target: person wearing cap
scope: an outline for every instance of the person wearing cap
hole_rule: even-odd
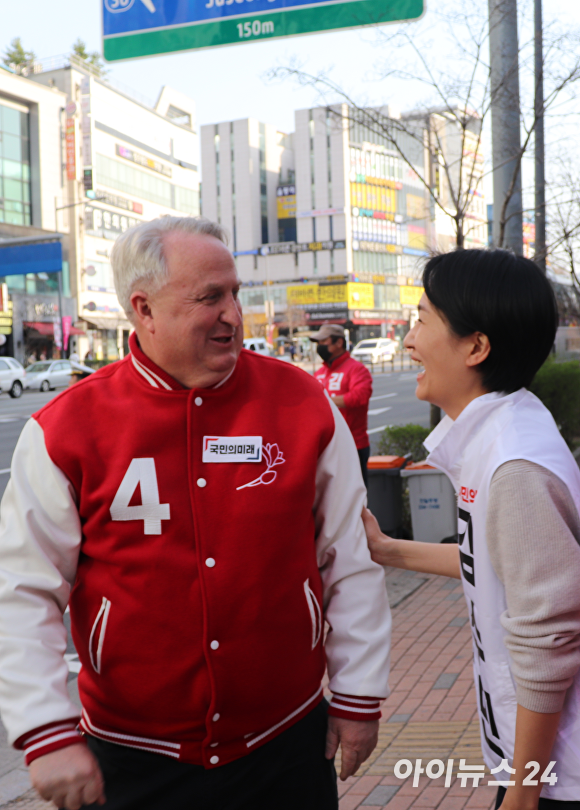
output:
[[[368,485],[367,463],[370,453],[370,444],[368,434],[368,405],[373,391],[371,374],[362,363],[352,358],[347,348],[346,337],[344,327],[336,324],[324,324],[319,331],[311,336],[310,340],[317,343],[317,352],[323,361],[323,365],[314,375],[323,386],[336,406],[340,409],[354,438],[359,457],[364,483]]]

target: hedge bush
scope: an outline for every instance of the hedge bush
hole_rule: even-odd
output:
[[[580,365],[577,361],[557,362],[550,357],[538,371],[531,385],[530,389],[543,403],[550,411],[563,437],[572,450],[580,443]]]
[[[391,455],[404,456],[411,452],[412,461],[421,461],[426,457],[427,453],[423,445],[424,441],[430,433],[430,429],[411,423],[403,426],[389,426],[383,432],[380,439],[377,452],[381,455]]]

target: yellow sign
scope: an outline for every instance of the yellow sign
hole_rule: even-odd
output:
[[[327,285],[309,284],[287,287],[287,303],[292,306],[303,306],[336,303],[345,303],[350,308],[374,309],[374,284],[351,282],[344,284],[331,284]]]
[[[394,189],[384,187],[377,185],[378,180],[373,179],[373,184],[355,183],[350,183],[351,202],[351,206],[381,212],[394,214],[396,210],[396,193]]]
[[[277,196],[277,215],[278,219],[287,219],[296,217],[296,195],[289,195],[287,196]]]
[[[408,229],[408,246],[411,248],[426,251],[427,247],[426,235],[423,233],[415,232]]]
[[[407,194],[406,203],[407,201],[407,217],[414,219],[421,219],[425,218],[425,199],[421,196],[411,194]]]
[[[399,286],[400,294],[400,301],[402,306],[417,306],[424,292],[424,288],[417,286]]]
[[[348,304],[349,308],[366,309],[373,309],[375,305],[374,300],[374,288],[373,284],[365,283],[354,283],[350,282],[346,285],[348,289]]]

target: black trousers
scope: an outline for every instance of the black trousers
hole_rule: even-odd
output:
[[[538,810],[580,810],[580,801],[563,801],[543,798],[539,798]],[[506,792],[506,788],[499,786],[498,791],[495,808],[498,810],[502,803]]]
[[[370,456],[370,447],[366,447],[357,450],[359,457],[360,465],[363,478],[365,485],[368,489],[368,475],[367,466],[368,460]]]
[[[165,756],[113,744],[91,737],[87,737],[89,746],[99,761],[105,779],[106,804],[99,810],[338,810],[336,773],[333,762],[324,758],[327,723],[327,702],[323,701],[312,712],[268,743],[240,759],[215,769],[207,770],[200,766],[179,762]]]

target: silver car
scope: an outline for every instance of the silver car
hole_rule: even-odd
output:
[[[0,357],[0,391],[9,393],[12,398],[18,398],[22,395],[26,374],[24,368],[16,359],[9,357]]]
[[[52,361],[40,361],[33,364],[26,369],[25,386],[27,389],[38,390],[45,392],[58,387],[65,387],[69,385],[71,372],[71,363],[67,360],[56,360]]]

